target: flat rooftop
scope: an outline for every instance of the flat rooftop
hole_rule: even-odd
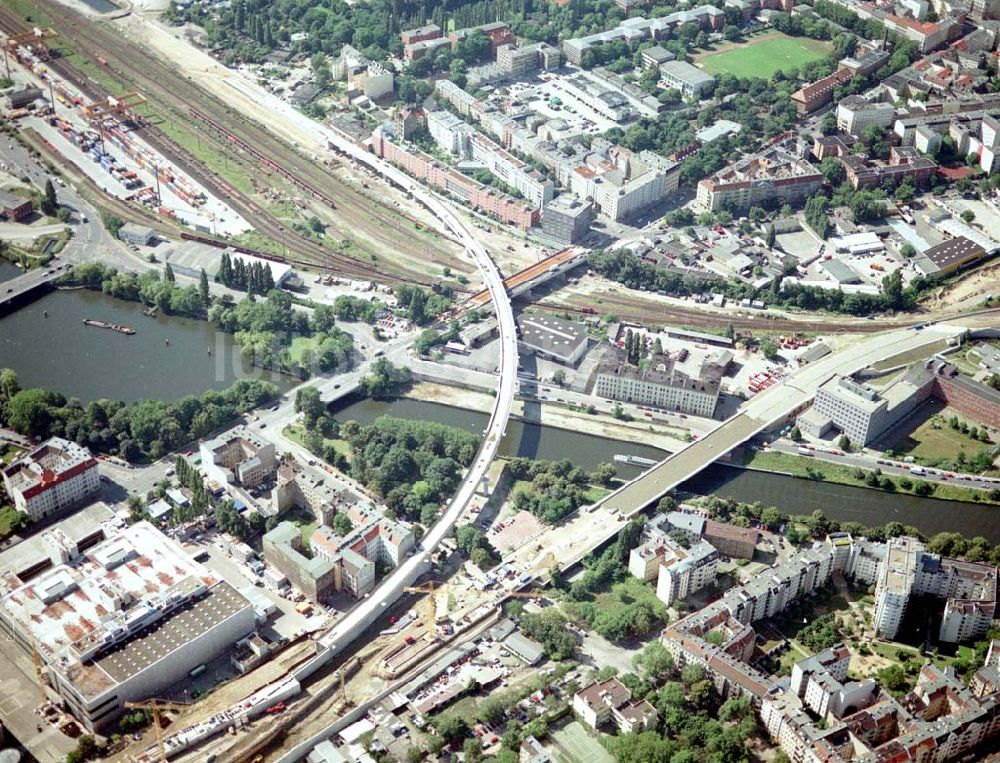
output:
[[[165,536],[148,522],[140,522],[97,544],[69,562],[53,568],[24,584],[10,573],[5,576],[6,593],[0,601],[1,615],[35,643],[46,662],[57,665],[64,659],[79,666],[79,655],[101,643],[114,628],[122,627],[146,609],[159,609],[167,601],[181,602],[202,586],[212,591],[222,581],[189,556],[180,545]],[[117,647],[108,647],[113,652],[127,646],[133,633]],[[210,619],[203,613],[200,620],[210,628]],[[173,611],[160,625],[175,617]],[[128,609],[123,609],[123,602],[129,602]]]
[[[223,581],[198,598],[191,600],[169,616],[155,623],[115,648],[103,654],[90,664],[79,666],[75,684],[85,694],[97,694],[115,683],[120,683],[163,659],[179,648],[225,621],[241,610],[251,605],[247,599],[228,583]]]

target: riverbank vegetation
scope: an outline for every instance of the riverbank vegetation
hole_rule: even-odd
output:
[[[275,399],[280,392],[274,384],[258,380],[239,380],[223,391],[209,390],[198,396],[187,396],[173,402],[143,400],[127,403],[121,401],[97,400],[83,406],[79,400],[42,388],[20,390],[13,375],[14,385],[5,384],[0,390],[0,410],[7,425],[22,435],[43,438],[57,436],[78,442],[97,452],[118,456],[132,462],[158,458],[188,442],[208,435],[215,430],[230,423],[238,416]],[[4,369],[3,375],[13,374],[9,369]]]
[[[419,421],[383,416],[371,424],[363,426],[352,420],[337,425],[338,435],[350,445],[349,474],[380,496],[395,515],[428,525],[438,516],[442,505],[459,483],[463,472],[472,462],[478,449],[480,438],[463,430],[433,422]]]
[[[881,490],[885,492],[895,492],[956,501],[1000,504],[1000,488],[986,491],[954,484],[944,484],[910,477],[884,474],[878,469],[868,470],[786,453],[773,451],[747,450],[744,462],[746,466],[767,471],[783,473],[812,480]]]
[[[329,373],[349,364],[353,351],[353,338],[335,326],[335,315],[330,307],[319,307],[310,314],[294,309],[291,294],[273,288],[260,300],[251,293],[237,304],[229,295],[212,298],[208,293],[207,284],[180,286],[167,266],[163,272],[119,272],[100,263],[93,262],[76,266],[59,281],[59,285],[74,285],[100,291],[115,298],[139,303],[166,313],[210,320],[221,330],[234,334],[244,360],[262,368],[274,369],[304,379],[317,372]],[[292,346],[294,338],[307,338],[308,347],[297,347],[293,357]],[[260,283],[268,277],[266,273],[252,282]]]
[[[516,482],[512,492],[511,505],[515,511],[528,511],[546,524],[555,524],[584,505],[594,502],[602,493],[599,488],[592,488],[591,484],[605,486],[611,485],[617,479],[613,464],[601,464],[594,473],[589,474],[566,459],[555,461],[547,461],[521,457],[507,459],[508,474]]]

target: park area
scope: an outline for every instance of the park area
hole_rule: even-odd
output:
[[[938,402],[930,402],[921,407],[913,417],[915,426],[899,434],[891,444],[893,455],[911,457],[918,463],[930,466],[997,475],[997,469],[990,469],[991,454],[994,444],[987,434],[985,427],[979,429],[977,422],[970,420],[951,408],[943,407]]]
[[[769,79],[778,71],[786,72],[830,55],[832,48],[829,43],[812,39],[791,37],[779,32],[771,31],[736,42],[724,42],[712,49],[694,57],[695,62],[709,74],[730,74],[740,77],[752,76]]]

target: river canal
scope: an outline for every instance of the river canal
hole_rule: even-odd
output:
[[[713,465],[683,485],[682,490],[702,495],[715,494],[749,503],[759,500],[766,506],[772,505],[789,514],[808,514],[819,508],[829,517],[841,521],[856,521],[870,527],[896,521],[919,528],[929,536],[942,531],[958,531],[969,537],[982,535],[994,543],[1000,543],[1000,507],[899,495],[717,465]],[[652,446],[616,441],[571,431],[512,420],[500,449],[502,456],[518,455],[550,460],[566,458],[588,471],[622,453],[657,459],[664,457],[664,452]],[[435,421],[479,433],[488,420],[486,415],[440,404],[409,399],[400,399],[392,402],[365,400],[353,402],[337,410],[335,414],[340,421],[351,419],[367,424],[382,415]],[[631,478],[641,473],[637,468],[616,464],[620,477]]]
[[[130,401],[140,399],[174,400],[212,388],[225,389],[237,378],[258,375],[276,383],[283,391],[294,385],[293,380],[251,368],[242,362],[233,336],[217,330],[210,322],[172,316],[146,317],[140,304],[112,299],[96,291],[53,291],[0,318],[0,367],[15,368],[22,388],[41,386],[78,398],[84,403],[102,398]],[[88,317],[133,327],[137,333],[131,336],[82,324]],[[0,269],[0,280],[20,272],[11,266],[12,274]]]
[[[141,305],[112,299],[99,293],[81,290],[52,292],[0,319],[0,367],[14,367],[22,387],[43,386],[86,401],[102,398],[133,400],[146,398],[168,400],[229,386],[239,376],[253,375],[241,361],[233,337],[217,330],[208,322],[170,316],[146,317]],[[876,525],[897,521],[917,527],[929,535],[942,531],[958,531],[969,537],[979,535],[1000,543],[1000,507],[913,497],[713,465],[681,488],[690,492],[731,497],[747,502],[760,501],[791,514],[807,514],[818,508],[834,519]],[[665,454],[656,447],[511,420],[500,454],[552,460],[566,458],[588,471],[622,453],[660,460]],[[336,410],[337,419],[368,423],[383,415],[435,421],[481,434],[488,415],[430,402],[404,399],[389,402],[369,400],[353,401]],[[137,333],[132,337],[83,325],[84,318],[94,318],[134,327]],[[16,276],[20,269],[0,260],[0,282]],[[616,464],[620,477],[631,478],[641,473],[639,468]],[[282,376],[274,380],[284,391],[293,386],[292,380]]]

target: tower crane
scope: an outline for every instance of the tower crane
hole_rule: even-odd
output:
[[[154,728],[155,732],[160,763],[166,763],[167,759],[164,747],[160,712],[163,710],[169,710],[178,711],[187,709],[188,705],[153,699],[140,702],[125,702],[123,706],[127,709],[152,710]]]

